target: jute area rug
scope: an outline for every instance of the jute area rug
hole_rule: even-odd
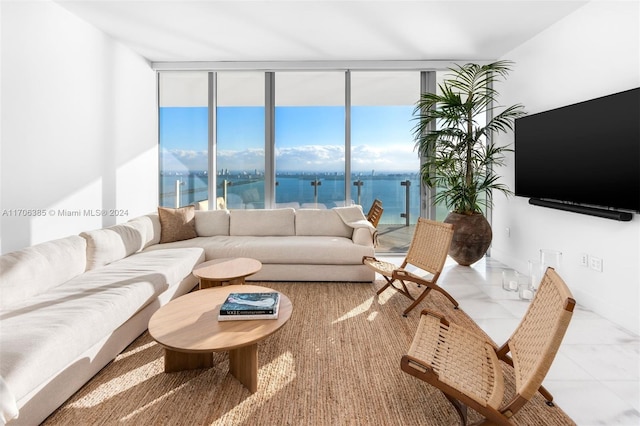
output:
[[[146,332],[47,419],[46,425],[73,424],[218,425],[458,425],[458,418],[450,404],[438,390],[400,370],[400,359],[408,348],[416,328],[421,307],[444,313],[452,321],[482,332],[462,310],[455,310],[443,296],[433,291],[406,319],[401,314],[409,300],[389,288],[379,296],[374,295],[383,282],[370,283],[256,283],[285,293],[292,301],[294,309],[291,319],[283,328],[260,343],[258,348],[259,390],[253,395],[229,374],[227,353],[214,353],[216,363],[212,368],[167,374],[163,372],[163,350]],[[538,393],[527,406],[514,416],[513,423],[519,425],[572,425],[576,424],[558,407],[548,407]],[[478,414],[469,409],[470,420],[479,420]],[[511,386],[514,376],[508,374]]]

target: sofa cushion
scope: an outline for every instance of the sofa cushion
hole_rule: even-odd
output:
[[[283,209],[257,210],[232,210],[230,213],[230,231],[229,235],[236,236],[291,236],[295,235],[295,210],[291,208],[285,208]]]
[[[87,243],[87,264],[86,269],[91,270],[111,263],[129,256],[144,247],[146,236],[146,231],[141,222],[128,222],[125,224],[117,225],[107,228],[83,232],[79,235],[86,239]]]
[[[1,310],[2,332],[0,336],[0,349],[1,353],[0,374],[18,400],[65,367],[86,350],[110,334],[145,306],[155,300],[161,292],[178,283],[192,272],[192,268],[204,260],[202,248],[186,248],[139,253],[108,265],[89,271],[7,310]]]
[[[158,211],[161,227],[160,243],[164,243],[189,239],[197,237],[197,233],[195,227],[195,207],[191,205],[185,207],[174,209],[172,208],[158,207]]]
[[[295,218],[296,235],[305,236],[338,236],[351,238],[353,233],[353,228],[347,226],[337,213],[333,210],[311,209],[302,209],[296,211]]]
[[[202,241],[207,260],[226,257],[245,257],[254,258],[266,264],[342,264],[361,265],[362,257],[366,255],[370,256],[374,255],[373,247],[354,244],[351,239],[342,237],[318,236],[285,236],[279,237],[220,236],[216,237],[209,237],[209,242]]]
[[[65,282],[84,272],[86,267],[86,240],[79,236],[70,236],[65,238],[46,242],[0,256],[0,309],[4,309],[33,297]]]
[[[158,213],[154,213],[137,217],[130,220],[126,224],[134,227],[139,230],[143,236],[143,244],[142,249],[152,245],[160,243],[161,228]]]
[[[198,236],[204,236],[229,235],[229,227],[230,215],[228,210],[213,210],[209,211],[195,211],[195,228]]]
[[[171,249],[179,249],[193,247],[200,248],[202,249],[212,242],[216,241],[216,239],[222,236],[215,236],[213,237],[198,237],[191,239],[153,245],[146,248],[143,252]]]

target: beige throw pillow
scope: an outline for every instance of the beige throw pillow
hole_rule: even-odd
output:
[[[193,205],[175,209],[172,208],[158,207],[158,211],[161,229],[160,243],[165,243],[189,239],[197,237],[195,226],[195,207]]]

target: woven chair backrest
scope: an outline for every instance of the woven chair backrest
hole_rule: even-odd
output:
[[[451,243],[453,236],[453,225],[447,223],[429,220],[424,218],[418,218],[413,237],[405,259],[407,263],[433,274],[439,274],[443,269]]]
[[[528,400],[533,396],[540,386],[550,367],[568,327],[572,315],[575,302],[566,284],[553,268],[548,268],[543,277],[534,298],[521,322],[509,340],[509,347],[514,364],[514,368],[516,379],[516,392]]]

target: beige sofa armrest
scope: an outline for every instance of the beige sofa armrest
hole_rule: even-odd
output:
[[[376,238],[375,239],[376,235],[371,233],[371,231],[367,228],[357,228],[353,230],[352,241],[356,244],[366,246],[370,246],[374,247],[376,246],[375,242]]]

